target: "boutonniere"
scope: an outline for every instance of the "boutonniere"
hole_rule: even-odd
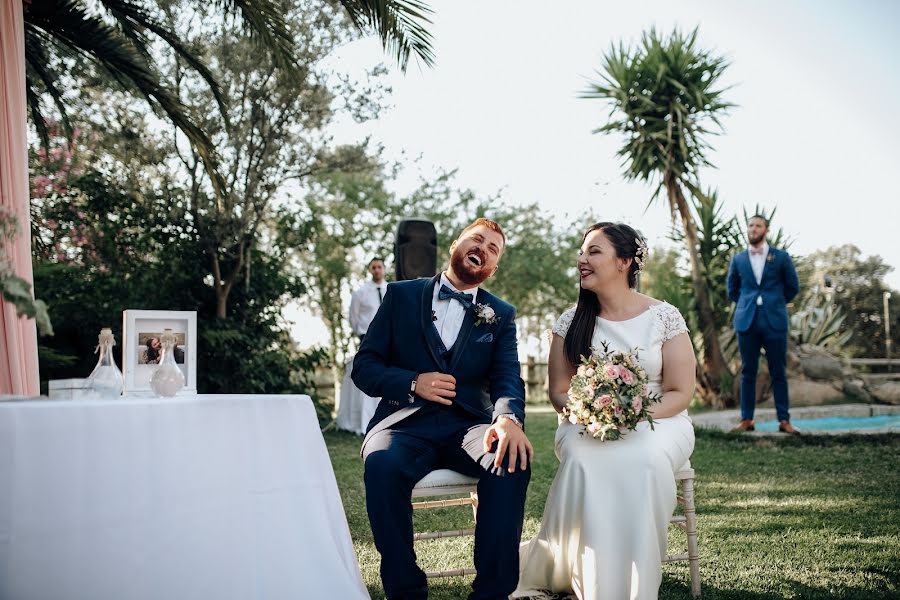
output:
[[[483,324],[491,325],[497,322],[497,317],[493,308],[487,304],[477,303],[475,305],[475,325],[479,326]]]
[[[766,261],[770,263],[775,261],[775,256],[771,253],[770,252],[767,256]]]

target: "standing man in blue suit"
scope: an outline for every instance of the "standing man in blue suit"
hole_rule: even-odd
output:
[[[381,577],[388,600],[427,599],[426,574],[417,566],[413,543],[411,491],[417,482],[434,469],[447,468],[479,479],[474,558],[477,572],[469,600],[507,599],[517,586],[519,547],[533,449],[524,432],[524,386],[519,370],[514,307],[478,286],[495,273],[507,241],[501,227],[492,221],[481,218],[470,224],[450,246],[450,268],[435,277],[391,283],[354,361],[352,379],[364,393],[383,398],[369,425],[361,452],[365,462],[366,506],[375,542],[381,557]]]
[[[786,364],[789,321],[786,306],[799,292],[799,279],[788,252],[769,246],[766,241],[769,223],[765,217],[756,214],[748,222],[749,249],[735,255],[732,259],[727,277],[728,294],[737,305],[734,317],[734,326],[737,334],[742,361],[741,402],[741,424],[733,431],[751,431],[755,429],[753,421],[756,397],[756,387],[760,350],[765,349],[773,389],[774,399],[780,431],[795,434],[800,432],[790,423],[788,387],[786,376]]]

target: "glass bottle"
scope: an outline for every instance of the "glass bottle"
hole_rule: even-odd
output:
[[[162,352],[160,361],[151,378],[150,385],[156,395],[162,397],[171,397],[184,387],[185,383],[184,375],[175,361],[174,352],[176,345],[176,338],[171,329],[166,329],[160,339]]]
[[[110,328],[102,328],[98,338],[98,344],[94,353],[99,352],[99,359],[96,366],[88,378],[86,385],[90,397],[104,399],[115,399],[120,397],[124,386],[124,382],[122,374],[115,362],[112,355],[112,349],[115,344],[115,340]]]

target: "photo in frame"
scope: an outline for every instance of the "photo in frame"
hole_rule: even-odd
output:
[[[177,395],[196,394],[197,328],[196,311],[171,311],[126,309],[123,313],[123,335],[122,360],[125,394],[152,394],[150,380],[161,357],[161,348],[160,339],[165,329],[171,329],[176,338],[176,345],[173,353],[175,361],[185,376],[185,385]]]

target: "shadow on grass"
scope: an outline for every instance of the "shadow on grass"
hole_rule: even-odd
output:
[[[881,590],[868,589],[856,586],[826,587],[814,587],[795,580],[780,581],[778,591],[750,591],[743,589],[728,587],[718,587],[713,584],[705,584],[701,582],[701,598],[709,600],[780,600],[787,598],[802,600],[897,600],[900,589],[895,575],[885,572],[884,575],[893,575],[893,585]],[[664,577],[658,596],[659,600],[687,599],[692,598],[689,585],[682,581],[676,582]]]

